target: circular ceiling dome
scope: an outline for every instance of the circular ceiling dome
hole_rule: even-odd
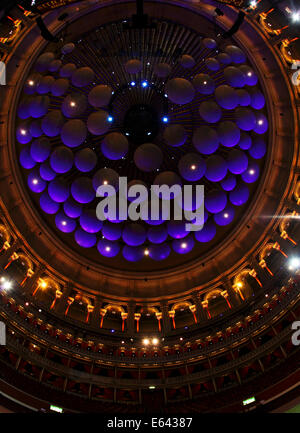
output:
[[[18,106],[16,135],[19,159],[32,199],[36,201],[47,221],[68,246],[79,254],[84,253],[89,260],[115,268],[127,269],[131,262],[141,261],[142,268],[151,269],[151,259],[155,260],[155,269],[179,265],[188,260],[195,260],[205,253],[203,243],[208,243],[211,249],[230,231],[226,228],[240,219],[263,171],[264,160],[268,146],[268,115],[265,108],[265,99],[257,75],[241,49],[229,41],[218,42],[209,35],[191,48],[189,42],[197,35],[195,31],[176,23],[168,23],[169,28],[185,29],[188,33],[182,47],[182,53],[175,63],[156,57],[152,60],[131,54],[127,46],[121,51],[127,55],[110,65],[101,59],[96,63],[90,59],[98,57],[92,42],[87,35],[86,52],[95,53],[89,60],[79,48],[79,42],[71,41],[62,48],[62,55],[48,51],[40,56],[28,74]],[[203,184],[205,193],[204,203],[205,217],[203,229],[189,235],[185,230],[188,212],[196,211],[203,201],[197,199],[194,188],[189,203],[180,198],[185,186],[195,187]],[[97,218],[98,207],[106,197],[108,203],[115,203],[115,209],[104,223]],[[184,214],[180,223],[174,225],[166,207],[164,212],[155,208],[157,197],[160,206],[178,207]],[[113,24],[107,24],[102,30],[113,36]],[[178,241],[183,233],[187,238],[184,248]],[[137,220],[131,220],[131,211],[136,215]],[[119,183],[126,177],[126,184]]]

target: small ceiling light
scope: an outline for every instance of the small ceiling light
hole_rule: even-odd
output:
[[[65,226],[67,225],[67,222],[66,221],[62,221],[62,225]]]
[[[38,310],[40,314],[42,311],[40,308],[39,310]]]
[[[153,345],[157,345],[159,342],[158,338],[153,338],[152,341]]]
[[[104,249],[108,252],[111,250],[111,247],[108,246]]]
[[[207,83],[207,81],[204,81],[203,84],[206,85]]]
[[[296,257],[292,257],[289,261],[289,270],[296,270],[300,268],[300,258]]]
[[[183,337],[180,337],[180,341],[183,341]]]
[[[151,390],[153,390],[157,387],[153,386],[149,386],[150,391]]]
[[[111,123],[112,121],[113,123],[113,117],[112,116],[108,116],[107,121]]]
[[[192,164],[190,168],[192,169],[190,170],[195,170],[196,169],[196,165],[194,164],[193,165]]]
[[[43,280],[42,280],[40,284],[40,287],[43,288],[47,288],[47,282]]]
[[[254,175],[255,174],[255,170],[254,169],[250,169],[249,172],[250,175]]]
[[[71,101],[70,104],[71,107],[75,107],[76,106],[76,102],[75,101]]]
[[[228,213],[224,213],[224,218],[228,218],[229,216],[229,214]]]
[[[133,88],[136,84],[133,80],[130,84]]]
[[[127,132],[124,134],[127,136],[131,135]]]
[[[3,283],[3,288],[6,290],[10,290],[12,287],[12,282],[5,280]]]
[[[21,129],[20,131],[21,135],[24,135],[22,136],[26,135],[26,130],[25,129]]]
[[[24,304],[27,306],[29,306],[29,303],[27,302]]]
[[[293,12],[292,15],[292,21],[295,22],[299,22],[300,20],[300,13],[298,10],[297,12]]]
[[[143,81],[141,84],[143,88],[146,88],[148,86],[148,82],[147,81]]]
[[[168,96],[165,92],[164,97],[166,97],[167,99]]]
[[[107,179],[106,181],[105,179],[103,182],[103,185],[107,185],[108,183]]]
[[[184,242],[181,244],[181,248],[185,249],[187,247],[187,243]]]
[[[169,120],[167,116],[164,116],[162,119],[162,120],[164,123],[168,123]]]
[[[250,5],[252,8],[256,8],[257,4],[257,1],[256,0],[252,0],[250,1]]]
[[[148,132],[147,135],[150,136],[151,134],[151,132]]]
[[[34,85],[34,81],[33,80],[29,80],[28,83],[31,87],[32,86]]]
[[[38,179],[34,178],[32,181],[33,184],[36,185],[38,184]]]
[[[261,119],[259,120],[258,121],[258,125],[262,125],[263,124],[263,120]]]
[[[120,342],[123,344],[126,342],[122,341]]]
[[[149,250],[147,249],[144,250],[144,255],[147,256],[149,255]]]
[[[248,72],[247,76],[248,75],[250,78],[252,76],[252,72]]]
[[[150,342],[148,338],[146,338],[143,340],[143,344],[145,345],[149,345]]]

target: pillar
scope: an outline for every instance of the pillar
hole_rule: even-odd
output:
[[[201,296],[199,292],[195,292],[192,294],[192,298],[194,303],[196,307],[196,315],[199,323],[203,322],[207,320],[207,317],[205,312],[201,303]]]
[[[135,313],[136,303],[132,301],[128,303],[128,310],[127,325],[128,333],[133,336],[135,332],[135,326],[134,328],[135,322],[134,315]]]
[[[90,322],[91,326],[98,328],[99,328],[100,324],[100,308],[101,308],[103,303],[101,299],[97,297],[96,299],[95,297],[94,309],[93,313],[90,319]]]
[[[232,287],[232,286],[229,280],[225,279],[227,280],[223,281],[223,286],[224,286],[226,290],[228,295],[228,299],[232,307],[233,308],[238,307],[241,303],[241,301],[239,297]]]
[[[44,266],[46,265],[40,264],[36,266],[38,267],[37,268],[31,277],[27,279],[23,286],[23,294],[27,294],[32,293],[35,289],[35,288],[38,283],[39,278],[41,278],[41,277],[45,271],[46,267]]]
[[[171,327],[169,314],[169,310],[167,302],[163,302],[161,303],[161,307],[163,326],[163,332],[167,333],[171,331]]]
[[[9,260],[13,253],[17,251],[21,245],[21,240],[18,239],[0,256],[0,267],[4,268],[9,261]]]
[[[63,293],[57,304],[55,308],[55,311],[59,314],[64,314],[65,311],[67,307],[67,300],[69,296],[70,296],[72,292],[73,286],[69,281],[64,288],[63,291]]]

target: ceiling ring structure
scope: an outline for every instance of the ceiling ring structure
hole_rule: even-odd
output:
[[[282,212],[286,206],[286,197],[291,197],[295,181],[294,168],[297,164],[298,146],[297,114],[292,86],[277,53],[254,23],[246,18],[236,42],[247,54],[259,78],[266,96],[267,108],[270,126],[267,161],[257,189],[246,212],[231,233],[219,245],[200,257],[177,266],[153,270],[149,267],[140,271],[111,269],[103,264],[95,263],[76,253],[58,239],[55,233],[51,232],[32,206],[30,197],[23,184],[19,170],[16,165],[17,157],[14,146],[2,147],[2,189],[10,191],[9,195],[3,197],[3,203],[9,213],[9,218],[37,262],[42,263],[52,272],[64,280],[72,281],[75,286],[92,295],[110,296],[118,301],[130,298],[147,302],[162,299],[171,299],[180,295],[185,295],[199,289],[204,290],[209,287],[217,287],[221,277],[230,277],[247,262],[248,258],[265,243],[271,230],[277,223],[275,219],[270,218],[262,219],[257,215],[272,215]],[[2,127],[3,143],[14,143],[15,113],[22,86],[33,63],[45,48],[46,43],[39,40],[36,44],[28,45],[30,33],[37,31],[33,25],[14,50],[14,59],[8,63],[8,72],[12,78],[11,82],[16,84],[6,89],[6,97],[1,111],[7,120],[7,125]],[[188,27],[196,29],[198,19],[203,16],[210,21],[209,28],[213,29],[213,8],[207,4],[196,5],[183,2],[170,1],[162,4],[147,2],[146,11],[153,18],[164,17],[178,21],[183,25],[188,21]],[[117,18],[115,9],[112,10],[110,3],[93,5],[85,10],[86,16],[93,11],[93,19],[100,25]],[[63,29],[64,24],[56,20],[56,12],[50,12],[45,19],[52,34],[59,34]],[[228,12],[223,20],[218,19],[218,25],[226,30],[230,27],[236,16],[236,10],[226,7]],[[77,11],[69,22],[69,32],[75,31],[72,25],[79,19],[84,21],[83,11]],[[127,9],[129,14],[134,13],[134,4],[121,2]],[[292,143],[287,153],[287,142]],[[295,126],[289,127],[292,118]]]

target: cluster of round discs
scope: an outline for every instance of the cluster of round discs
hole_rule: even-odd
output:
[[[182,73],[174,77],[172,65],[165,63],[155,63],[152,72],[158,81],[163,83],[165,96],[172,108],[162,120],[162,141],[139,144],[134,150],[133,159],[136,169],[142,173],[153,173],[153,184],[162,185],[205,184],[205,209],[203,230],[190,233],[186,229],[186,221],[149,220],[138,222],[114,220],[100,221],[96,216],[96,190],[101,185],[111,185],[118,189],[119,173],[102,161],[119,161],[126,157],[132,144],[125,131],[114,129],[114,115],[109,108],[112,97],[116,90],[104,83],[97,83],[96,73],[89,66],[77,67],[74,63],[62,62],[76,47],[72,42],[62,48],[62,58],[58,58],[51,52],[46,52],[39,57],[32,72],[24,85],[24,96],[19,105],[17,114],[19,119],[15,137],[21,146],[20,153],[20,162],[23,168],[29,170],[28,185],[32,192],[39,194],[40,207],[46,213],[54,216],[57,228],[63,233],[72,233],[78,245],[84,248],[97,247],[101,256],[114,257],[121,252],[127,261],[138,261],[147,255],[157,261],[166,259],[172,250],[180,254],[188,253],[194,248],[195,242],[206,243],[211,241],[217,233],[217,226],[226,226],[234,220],[235,208],[246,203],[249,197],[249,185],[259,178],[260,168],[257,160],[263,158],[266,152],[266,144],[263,135],[268,129],[268,121],[262,110],[265,105],[265,97],[257,86],[258,78],[254,70],[246,64],[246,57],[239,47],[228,45],[220,53],[215,40],[207,38],[202,40],[204,53],[202,59],[195,60],[191,55],[185,54],[180,57],[179,63]],[[197,107],[197,116],[191,132],[176,118],[176,107],[183,107],[189,112],[189,107]],[[131,59],[119,67],[125,68],[129,85],[135,86],[143,64],[140,59]],[[164,158],[164,147],[168,153],[179,148],[183,149],[177,165],[179,171],[169,170],[160,171]],[[97,137],[103,158],[99,156],[88,140],[90,136]],[[180,203],[184,210],[195,210],[194,204]],[[131,179],[128,185],[145,184],[140,178]],[[140,87],[147,87],[148,82],[145,78]]]

